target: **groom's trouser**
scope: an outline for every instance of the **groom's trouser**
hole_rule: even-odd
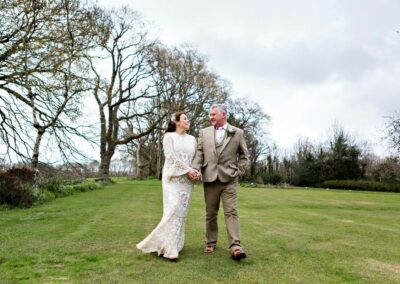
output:
[[[218,212],[220,204],[220,199],[222,201],[228,238],[231,250],[233,250],[240,245],[240,235],[239,222],[237,208],[237,189],[238,179],[236,178],[229,183],[224,183],[217,181],[209,183],[204,183],[204,192],[206,208],[206,243],[212,245],[216,244],[218,237],[218,224],[217,220],[218,216]]]

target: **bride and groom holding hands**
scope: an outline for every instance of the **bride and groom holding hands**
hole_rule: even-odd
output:
[[[204,196],[206,208],[206,231],[204,252],[210,254],[215,251],[218,238],[218,211],[222,200],[230,252],[233,259],[238,260],[245,258],[246,254],[241,246],[238,214],[237,209],[237,190],[239,178],[244,172],[248,161],[248,152],[244,136],[244,131],[227,123],[227,110],[224,104],[216,104],[210,107],[210,118],[212,126],[202,129],[197,140],[192,136],[186,133],[190,126],[187,115],[183,112],[174,113],[169,122],[168,127],[163,139],[163,144],[165,159],[162,176],[163,204],[163,216],[156,228],[141,242],[136,247],[145,253],[156,252],[166,258],[176,260],[184,244],[184,230],[193,188],[195,182],[202,180],[204,189]]]

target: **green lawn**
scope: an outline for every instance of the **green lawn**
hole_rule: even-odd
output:
[[[220,214],[220,243],[214,255],[203,254],[204,210],[201,187],[195,188],[186,228],[186,243],[178,262],[174,263],[152,254],[145,255],[135,249],[135,244],[143,239],[159,222],[162,212],[161,184],[157,181],[135,181],[121,180],[117,183],[99,190],[82,193],[59,199],[31,209],[0,210],[0,283],[317,283],[400,283],[400,194],[306,189],[285,189],[241,188],[239,192],[239,211],[241,223],[242,242],[249,257],[241,262],[234,262],[229,255],[223,219]]]

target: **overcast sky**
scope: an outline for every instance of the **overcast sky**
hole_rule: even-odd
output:
[[[385,123],[385,116],[393,114],[395,110],[400,110],[400,33],[399,0],[303,1],[291,1],[249,0],[243,1],[213,0],[194,1],[174,0],[98,0],[99,4],[107,6],[127,5],[138,11],[151,25],[150,29],[167,45],[191,44],[207,57],[211,68],[232,83],[234,95],[241,97],[248,97],[258,102],[272,119],[269,129],[272,138],[280,148],[289,148],[301,137],[308,137],[315,142],[322,142],[335,121],[360,140],[368,140],[376,154],[387,154],[380,140]]]

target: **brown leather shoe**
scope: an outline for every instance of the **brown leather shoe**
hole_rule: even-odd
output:
[[[246,258],[247,256],[245,252],[240,248],[235,248],[237,249],[233,250],[232,254],[232,258],[235,260],[240,261],[242,259]]]
[[[216,246],[214,245],[206,245],[204,249],[204,253],[210,254],[214,252],[216,248]]]

